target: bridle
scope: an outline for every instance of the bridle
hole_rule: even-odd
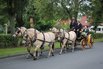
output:
[[[20,29],[22,28],[18,29],[15,35],[18,36],[20,33],[22,38],[25,34],[26,30],[23,32],[22,33]]]

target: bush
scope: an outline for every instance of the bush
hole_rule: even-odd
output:
[[[94,38],[94,39],[98,39],[103,38],[103,34],[101,33],[96,33],[90,32]]]
[[[95,34],[94,35],[94,39],[98,39],[103,38],[103,34],[101,33],[97,33]]]
[[[11,36],[13,35],[2,35],[4,34],[0,35],[0,48],[4,48],[13,47],[17,47],[18,43],[18,39],[13,37]]]

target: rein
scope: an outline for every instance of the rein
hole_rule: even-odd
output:
[[[42,31],[43,37],[43,41],[41,42],[43,42],[40,48],[43,49],[43,47],[45,43],[45,36],[43,32]]]
[[[67,32],[69,36],[69,37],[68,39],[67,37],[66,39],[65,34],[63,29],[63,33],[64,37],[63,35],[62,40],[67,39],[68,41],[72,41],[73,43],[73,41],[69,39],[70,38],[70,36],[69,32]]]

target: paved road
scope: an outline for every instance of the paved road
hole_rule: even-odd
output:
[[[83,51],[79,50],[78,50],[73,53],[69,52],[61,55],[55,54],[55,56],[49,58],[43,57],[41,59],[34,61],[33,62],[32,58],[28,59],[26,59],[25,55],[14,57],[7,58],[3,59],[0,59],[0,69],[103,69],[103,43],[96,43],[92,49],[87,49]]]

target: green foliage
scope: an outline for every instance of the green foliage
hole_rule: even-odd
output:
[[[102,13],[103,5],[103,1],[101,0],[93,0],[92,3],[92,17],[94,20],[94,26],[98,26],[99,24],[99,23],[103,22],[103,11]]]
[[[40,17],[42,19],[52,19],[53,17],[53,5],[52,0],[35,0],[34,3],[34,7],[36,8],[36,12]]]
[[[47,30],[48,28],[53,26],[54,24],[53,20],[54,21],[59,20],[57,19],[68,18],[68,16],[71,20],[72,17],[75,17],[76,20],[79,14],[77,13],[83,13],[81,14],[86,15],[90,17],[94,17],[93,18],[97,26],[97,23],[103,21],[103,14],[102,10],[103,6],[103,1],[101,0],[1,0],[0,3],[0,24],[3,25],[8,22],[10,22],[10,27],[9,27],[11,31],[13,31],[16,23],[16,27],[19,26],[24,26],[29,27],[29,18],[30,16],[34,17],[34,22],[36,26],[34,26],[38,29],[43,30]],[[16,15],[16,19],[15,17]],[[25,22],[25,26],[24,24]],[[99,15],[96,15],[97,14]]]
[[[18,44],[16,43],[18,43],[18,39],[17,38],[13,38],[12,35],[0,35],[0,48],[6,48],[13,47],[17,47]]]
[[[94,35],[94,39],[99,39],[103,38],[103,34],[101,33],[97,33],[95,34]]]
[[[51,20],[51,21],[46,20],[48,21],[41,20],[43,21],[36,22],[38,23],[35,25],[35,28],[41,31],[45,31],[49,30],[49,28],[53,27],[55,23],[56,22]]]
[[[99,39],[103,38],[103,33],[98,33],[90,32],[90,35],[91,33],[94,39]]]

